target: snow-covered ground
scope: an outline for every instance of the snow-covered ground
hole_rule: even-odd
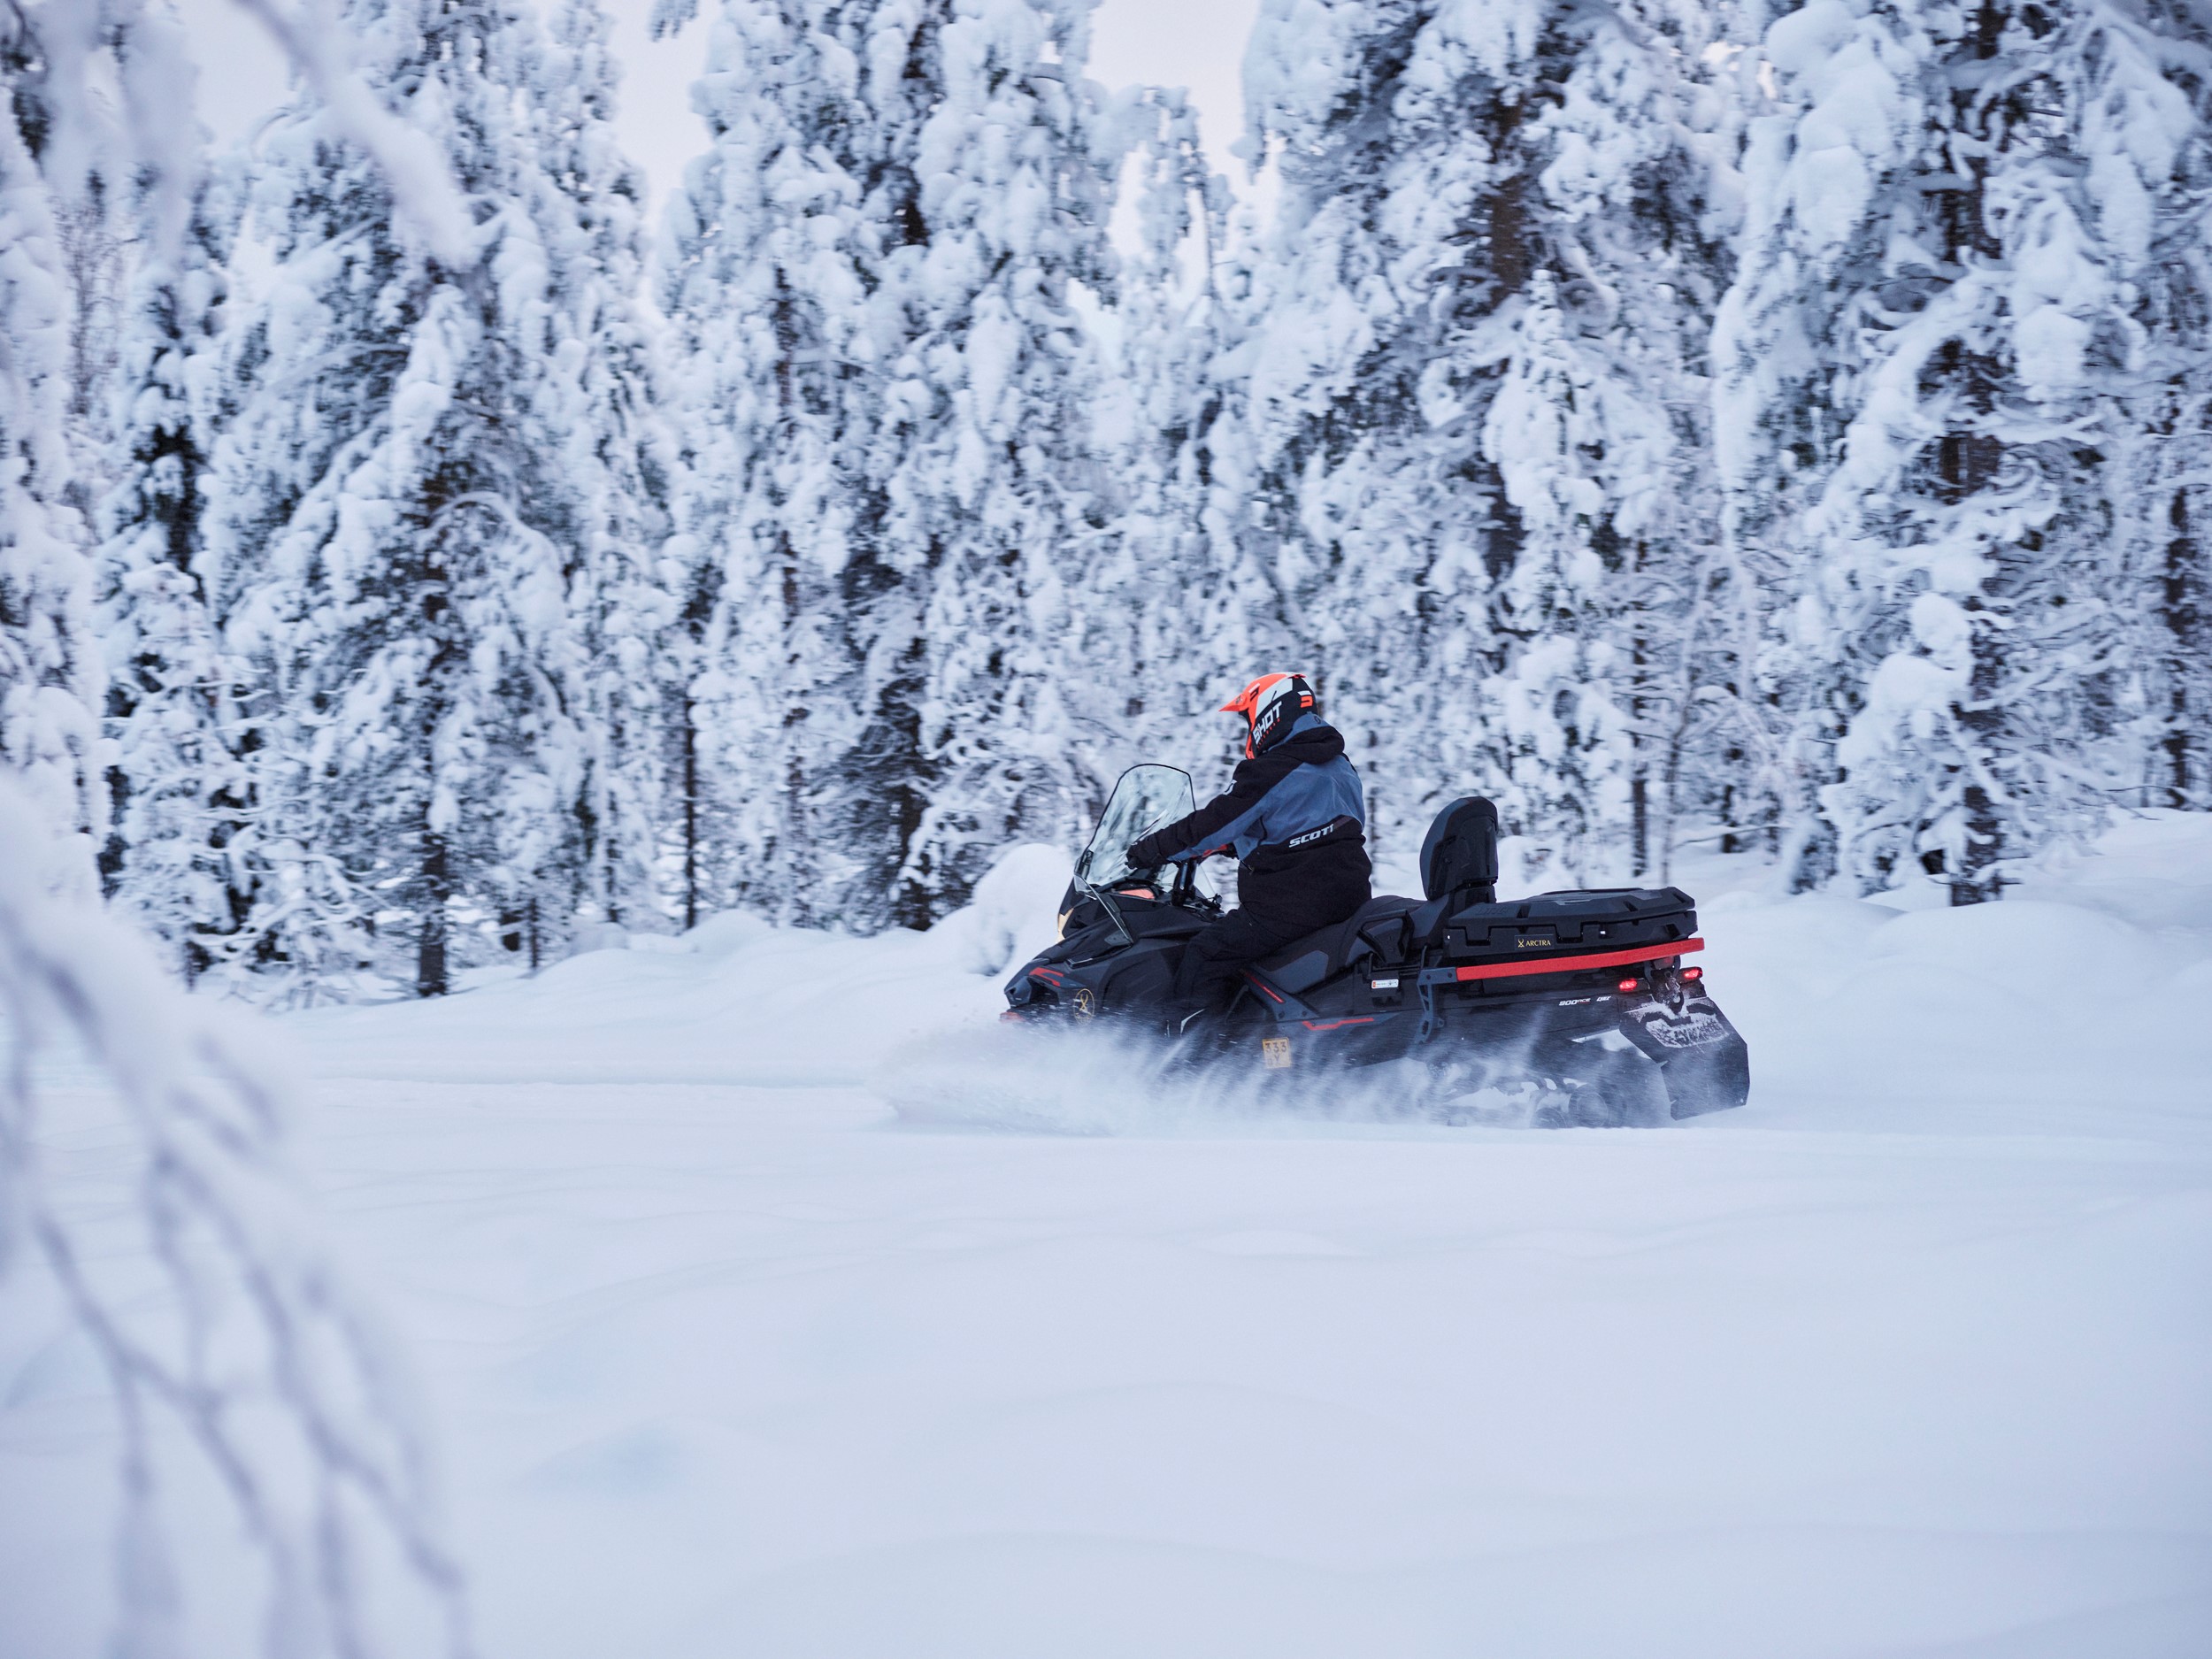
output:
[[[1762,896],[1755,860],[1711,856],[1677,877],[1702,898],[1710,982],[1752,1044],[1755,1094],[1747,1110],[1652,1132],[1407,1128],[1356,1109],[1271,1122],[1223,1102],[1112,1090],[1085,1065],[1031,1065],[1040,1121],[1091,1133],[1011,1133],[1000,1100],[964,1117],[941,1079],[1000,1042],[996,969],[1037,933],[1059,877],[1033,853],[938,933],[858,941],[718,920],[683,949],[603,951],[440,1002],[320,1011],[282,1021],[310,1087],[298,1155],[350,1260],[408,1340],[442,1440],[487,1655],[502,1659],[978,1659],[1474,1655],[1555,1659],[2204,1659],[2212,1624],[2212,824],[2161,816],[2116,829],[2097,854],[1972,911]],[[0,1299],[0,1655],[70,1659],[101,1652],[108,1477],[98,1379],[32,1287]],[[96,1202],[104,1134],[90,1111],[55,1133]],[[919,1072],[937,1076],[926,1125],[893,1110]]]

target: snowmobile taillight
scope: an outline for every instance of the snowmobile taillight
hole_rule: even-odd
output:
[[[1631,993],[1638,989],[1641,980],[1635,978],[1623,978],[1617,983],[1617,990],[1622,993]]]
[[[1701,979],[1702,969],[1699,966],[1689,966],[1680,969],[1680,978],[1686,982],[1696,982]]]

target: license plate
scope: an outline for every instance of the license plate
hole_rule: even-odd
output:
[[[1268,1038],[1263,1040],[1261,1045],[1262,1063],[1264,1069],[1272,1070],[1290,1069],[1293,1062],[1290,1040],[1284,1038]]]

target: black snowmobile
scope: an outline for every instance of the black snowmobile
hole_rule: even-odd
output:
[[[1540,1092],[1538,1122],[1572,1124],[1648,1123],[1743,1105],[1749,1092],[1747,1048],[1685,958],[1701,949],[1693,899],[1677,887],[1563,891],[1496,902],[1498,815],[1488,801],[1471,796],[1450,803],[1435,818],[1420,853],[1424,897],[1375,896],[1354,915],[1253,965],[1228,1010],[1176,1038],[1210,1067],[1294,1075],[1415,1060],[1438,1101],[1493,1089]],[[1161,871],[1132,869],[1125,850],[1144,834],[1194,810],[1191,779],[1176,768],[1141,764],[1122,775],[1063,900],[1060,941],[1021,967],[1006,986],[1006,1020],[1029,1025],[1105,1020],[1157,1030],[1184,943],[1224,909],[1199,888],[1195,862]]]

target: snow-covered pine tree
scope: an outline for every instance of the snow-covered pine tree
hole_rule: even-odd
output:
[[[672,321],[669,380],[683,462],[673,551],[683,568],[683,680],[676,699],[675,762],[686,915],[741,903],[803,924],[826,920],[854,898],[857,858],[824,807],[862,730],[852,640],[866,636],[848,540],[869,416],[862,386],[870,341],[857,324],[862,305],[879,282],[862,242],[856,161],[815,139],[864,120],[856,75],[849,49],[795,10],[733,0],[713,19],[706,69],[692,96],[713,138],[670,201],[658,271],[662,308]],[[662,2],[654,26],[664,33],[691,19],[696,4]]]
[[[1703,88],[1724,12],[1657,3],[1598,11],[1533,0],[1492,10],[1436,9],[1408,0],[1269,1],[1246,65],[1250,153],[1275,146],[1283,197],[1266,268],[1248,390],[1262,470],[1265,541],[1286,613],[1314,654],[1333,713],[1371,777],[1379,829],[1386,839],[1416,833],[1438,797],[1477,787],[1499,797],[1509,827],[1541,837],[1573,873],[1658,867],[1665,856],[1651,798],[1701,726],[1688,716],[1727,686],[1725,654],[1692,638],[1710,498],[1701,473],[1704,325],[1725,274],[1724,106]]]
[[[717,573],[719,613],[699,718],[727,744],[721,769],[738,798],[738,898],[799,919],[923,926],[960,902],[999,847],[1018,836],[1066,839],[1096,789],[1101,745],[1113,740],[1090,687],[1069,690],[1057,673],[1073,571],[1112,512],[1111,491],[1088,437],[1095,365],[1069,284],[1110,285],[1108,155],[1096,139],[1093,89],[1082,81],[1087,1],[726,0],[695,100],[715,138],[672,210],[664,300],[699,369],[688,398],[691,495],[683,524]],[[680,3],[663,9],[664,27],[690,14]]]
[[[222,569],[205,534],[217,436],[234,411],[227,374],[227,259],[242,206],[236,169],[224,167],[182,186],[190,216],[181,232],[142,242],[119,328],[108,475],[117,480],[99,505],[97,570],[113,823],[101,864],[111,900],[157,940],[188,983],[211,976],[243,993],[273,968],[349,970],[368,950],[346,871],[329,851],[304,840],[283,801],[282,712],[256,664],[223,628]]]
[[[2179,234],[2147,279],[2147,342],[2164,361],[2134,403],[2136,416],[2117,476],[2119,500],[2127,516],[2143,602],[2131,610],[2138,626],[2139,662],[2148,666],[2144,804],[2200,810],[2212,809],[2212,265],[2205,242]]]
[[[1886,886],[1918,868],[1941,872],[1960,904],[1998,896],[2008,862],[2097,822],[2112,799],[2142,782],[2143,672],[2129,648],[2147,559],[2131,550],[2146,521],[2118,465],[2140,423],[2143,371],[2173,370],[2145,357],[2161,255],[2201,238],[2204,45],[2201,27],[2183,12],[2139,12],[2089,0],[2051,5],[1988,0],[1964,9],[1816,2],[1776,21],[1766,36],[1782,107],[1758,123],[1747,166],[1747,240],[1720,332],[1724,470],[1735,499],[1732,532],[1779,543],[1789,586],[1776,596],[1788,769],[1816,781],[1838,868],[1859,886]],[[1792,843],[1801,852],[1818,838],[1802,803]],[[1793,856],[1798,879],[1818,879],[1825,858]]]
[[[625,498],[638,485],[641,357],[625,296],[626,174],[605,132],[605,65],[588,13],[563,12],[564,46],[549,54],[530,14],[497,0],[355,0],[346,16],[372,50],[363,74],[437,143],[477,215],[473,258],[442,257],[396,215],[387,176],[311,104],[298,104],[257,140],[257,202],[279,266],[239,334],[233,363],[242,406],[222,442],[213,528],[222,626],[255,664],[274,712],[272,813],[290,841],[338,859],[366,921],[408,950],[419,995],[444,992],[457,969],[495,948],[559,949],[582,910],[634,902],[649,851],[640,826],[654,746],[631,726],[595,726],[628,713],[589,659],[595,639],[609,641],[618,672],[628,653],[609,635],[618,609],[636,614],[640,549],[622,543],[651,529],[650,506]],[[345,936],[326,928],[285,950],[288,966],[311,977],[329,972]]]
[[[1183,90],[1142,88],[1124,95],[1113,119],[1133,174],[1137,247],[1119,273],[1115,373],[1103,388],[1092,437],[1120,482],[1121,517],[1082,565],[1083,589],[1071,609],[1068,658],[1097,685],[1126,687],[1119,709],[1104,705],[1103,757],[1118,751],[1129,761],[1190,757],[1194,738],[1230,725],[1209,720],[1225,694],[1249,677],[1242,626],[1247,584],[1238,580],[1236,540],[1211,534],[1217,442],[1237,418],[1230,400],[1234,383],[1215,374],[1216,364],[1240,330],[1220,285],[1234,278],[1226,242],[1232,197],[1227,180],[1211,169],[1201,141],[1198,113]]]
[[[203,180],[188,229],[172,250],[148,249],[134,276],[119,331],[109,472],[119,481],[100,504],[98,566],[115,823],[101,862],[111,900],[160,941],[188,982],[215,968],[242,964],[273,944],[264,928],[276,878],[258,846],[253,760],[259,736],[240,708],[249,667],[227,650],[210,602],[211,570],[203,545],[202,518],[215,427],[221,419],[221,326],[229,288],[225,264],[237,204],[222,181]]]
[[[2201,12],[2162,4],[2146,10],[2152,29],[2144,42],[2158,53],[2168,86],[2147,98],[2139,81],[2115,74],[2104,93],[2112,118],[2099,123],[2098,170],[2116,192],[2128,193],[2127,151],[2157,162],[2166,139],[2178,133],[2164,190],[2151,196],[2146,253],[2134,268],[2137,387],[2113,469],[2139,601],[2126,608],[2139,629],[2136,661],[2147,665],[2145,804],[2201,810],[2212,809],[2212,240],[2203,230],[2212,209],[2211,64]],[[2134,127],[2162,103],[2167,106],[2145,143]],[[2195,119],[2174,121],[2173,91],[2190,98]]]
[[[97,170],[87,172],[81,187],[57,203],[56,220],[71,302],[66,433],[72,453],[71,503],[88,523],[96,518],[99,503],[119,480],[109,469],[118,457],[113,441],[113,383],[120,361],[125,304],[136,255],[133,226],[138,219],[127,180],[119,187]]]
[[[618,149],[612,129],[618,68],[607,46],[611,23],[596,0],[557,0],[535,86],[540,196],[530,206],[546,263],[541,289],[517,307],[535,369],[516,389],[523,446],[558,468],[565,492],[548,505],[541,527],[566,550],[570,618],[580,630],[580,658],[563,695],[582,724],[586,746],[579,844],[586,861],[580,898],[608,922],[652,926],[660,911],[656,874],[664,800],[667,695],[680,671],[671,646],[683,595],[682,572],[664,565],[672,457],[659,403],[654,340],[641,311],[642,181]],[[517,918],[534,952],[544,926]]]
[[[1157,446],[1158,484],[1133,496],[1138,528],[1162,545],[1173,534],[1181,566],[1173,596],[1154,622],[1160,652],[1179,659],[1178,704],[1164,712],[1150,759],[1203,758],[1207,740],[1217,740],[1222,775],[1242,756],[1237,724],[1217,716],[1221,703],[1258,672],[1302,671],[1327,693],[1325,663],[1302,630],[1294,595],[1286,590],[1277,526],[1283,502],[1282,480],[1270,471],[1279,434],[1252,412],[1264,377],[1255,373],[1256,354],[1266,350],[1278,280],[1285,274],[1259,204],[1217,178],[1208,188],[1209,235],[1187,239],[1177,259],[1149,249],[1124,280],[1129,321],[1123,354],[1141,426],[1136,441]],[[1183,156],[1184,137],[1171,122],[1153,156],[1139,206],[1146,229],[1156,236],[1170,222],[1156,198],[1176,190],[1175,210],[1198,226],[1200,155]],[[1199,284],[1178,266],[1201,254],[1208,260]],[[1378,798],[1372,758],[1363,756],[1371,813]],[[1148,476],[1141,462],[1127,468],[1135,480]],[[1162,285],[1155,272],[1172,272],[1172,287]]]
[[[101,659],[94,629],[87,526],[72,501],[72,458],[66,441],[73,311],[57,206],[81,205],[97,131],[81,105],[88,90],[72,73],[96,40],[96,17],[41,12],[39,26],[79,30],[57,73],[56,49],[20,7],[11,6],[0,21],[0,764],[15,772],[46,826],[74,844],[56,864],[55,879],[90,887],[94,852],[106,828],[105,789],[99,773],[97,722]]]

